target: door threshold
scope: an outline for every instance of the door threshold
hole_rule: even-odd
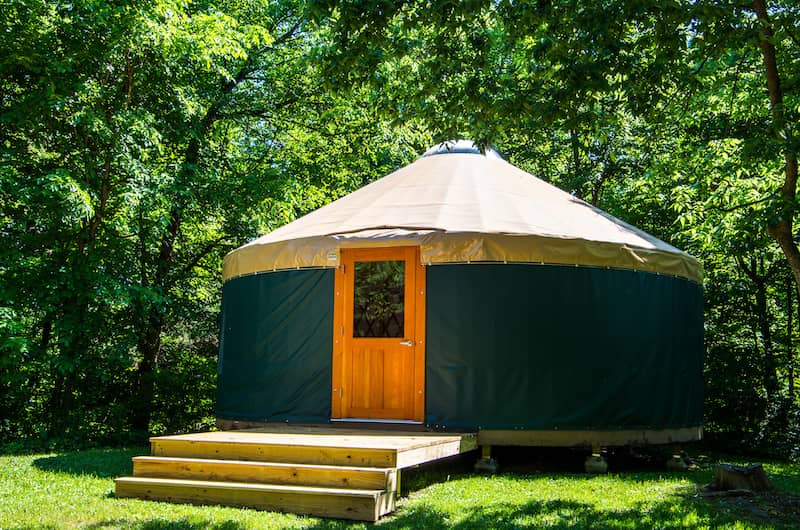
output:
[[[329,421],[336,423],[363,423],[386,424],[422,425],[423,421],[407,420],[381,419],[358,418],[333,418]]]

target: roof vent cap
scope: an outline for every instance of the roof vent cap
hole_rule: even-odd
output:
[[[503,159],[497,150],[491,147],[487,148],[485,153],[482,153],[472,140],[447,140],[436,145],[427,150],[422,156],[422,158],[438,155],[451,154],[477,154],[490,158]]]

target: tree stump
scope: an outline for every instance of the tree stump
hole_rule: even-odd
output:
[[[743,490],[749,490],[755,492],[770,491],[772,487],[765,473],[761,464],[755,464],[747,466],[738,466],[730,464],[719,464],[716,469],[713,482],[709,485],[711,489],[718,491]]]

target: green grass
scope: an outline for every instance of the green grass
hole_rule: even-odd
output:
[[[698,486],[711,480],[711,463],[694,473],[636,472],[598,476],[558,473],[507,473],[494,476],[479,476],[467,472],[469,461],[447,466],[438,466],[405,473],[404,484],[410,491],[395,514],[378,522],[380,528],[800,528],[800,465],[773,463],[764,465],[778,493],[749,498],[708,499],[696,497]],[[113,498],[113,477],[131,472],[131,456],[146,453],[142,450],[99,450],[46,455],[0,456],[0,529],[53,528],[91,528],[178,529],[211,528],[233,530],[248,528],[365,528],[371,525],[223,507],[202,507]]]

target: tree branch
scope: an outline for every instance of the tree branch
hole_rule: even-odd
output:
[[[214,250],[226,246],[233,246],[233,244],[223,245],[223,242],[228,238],[227,234],[211,241],[206,242],[197,253],[185,262],[184,266],[183,266],[172,273],[172,278],[165,290],[168,291],[172,289],[179,279],[183,278],[189,274],[200,262],[204,258],[210,254]]]
[[[795,44],[796,46],[800,47],[800,41],[797,36],[793,32],[791,27],[787,25],[785,21],[781,22],[781,27]]]
[[[301,26],[302,20],[298,19],[288,30],[279,37],[275,39],[271,45],[265,49],[268,50],[275,50],[276,46],[284,43],[294,36],[297,31]]]
[[[793,218],[795,214],[798,176],[798,163],[797,148],[793,143],[791,127],[787,124],[784,112],[783,92],[777,62],[777,52],[773,43],[774,33],[765,0],[753,0],[753,8],[760,24],[760,45],[770,102],[773,126],[776,137],[783,145],[784,159],[784,181],[780,191],[782,202],[781,214],[778,220],[768,227],[768,232],[780,246],[786,257],[795,279],[795,283],[800,293],[800,250],[793,238]]]
[[[740,209],[752,206],[769,201],[775,197],[777,193],[772,193],[767,196],[762,198],[747,202],[743,203],[727,208],[716,208],[717,211],[725,213],[730,213]]]

